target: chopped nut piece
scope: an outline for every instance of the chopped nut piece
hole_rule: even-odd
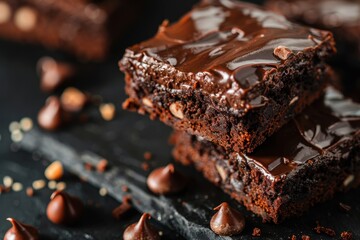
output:
[[[108,193],[107,189],[103,187],[101,189],[100,187],[99,194],[102,196],[106,196]]]
[[[77,112],[82,110],[85,106],[88,100],[88,97],[84,93],[77,89],[73,87],[68,87],[70,88],[65,89],[60,98],[61,104],[64,110],[71,112]]]
[[[16,130],[20,130],[21,126],[20,128],[20,123],[16,121],[14,121],[10,123],[9,126],[9,131],[12,132]]]
[[[14,142],[18,142],[22,141],[23,137],[23,133],[19,130],[14,130],[11,134],[11,140]]]
[[[23,189],[23,185],[21,183],[17,182],[15,182],[14,184],[13,182],[12,189],[14,192],[18,192],[22,190]]]
[[[115,109],[115,105],[111,103],[107,103],[105,104],[101,104],[99,109],[101,114],[102,118],[107,121],[111,121],[114,118],[116,110]]]
[[[181,103],[179,102],[175,102],[170,105],[169,109],[172,114],[173,115],[177,118],[179,119],[183,119],[184,117],[183,111],[183,107]]]
[[[225,182],[227,178],[227,174],[223,167],[217,164],[216,167],[217,170],[223,182]]]
[[[0,2],[0,24],[4,23],[10,20],[11,16],[11,9],[9,5],[5,2]]]
[[[31,130],[33,127],[33,122],[30,118],[26,117],[20,120],[20,126],[22,130],[26,132]]]
[[[150,160],[152,157],[152,153],[150,152],[145,152],[144,155],[144,159],[146,160]]]
[[[144,97],[142,100],[142,103],[146,106],[150,108],[154,107],[153,106],[153,104],[149,98]]]
[[[3,183],[5,187],[11,187],[13,184],[13,179],[11,177],[7,176],[6,175],[3,179]]]
[[[66,188],[66,183],[64,182],[58,182],[56,185],[56,190],[61,191],[65,190]]]
[[[122,203],[112,211],[112,216],[116,219],[118,220],[122,218],[126,213],[130,212],[129,211],[132,207],[130,203],[131,197],[129,196],[125,196],[123,199]]]
[[[35,26],[37,21],[37,14],[35,10],[33,8],[29,7],[21,7],[15,12],[14,21],[15,25],[21,30],[24,31],[28,31],[32,30]]]
[[[59,161],[55,161],[46,168],[45,173],[45,177],[49,180],[58,180],[62,178],[63,174],[63,167],[61,162]]]
[[[335,237],[336,235],[335,231],[333,229],[321,226],[318,222],[317,225],[314,229],[315,232],[319,234],[323,234],[322,233],[332,237]]]
[[[141,166],[144,171],[148,171],[150,167],[148,163],[144,162],[141,164]]]
[[[44,180],[40,179],[41,180],[37,180],[32,183],[32,186],[34,190],[38,190],[42,189],[46,186],[46,182]]]
[[[279,46],[275,48],[273,53],[274,53],[275,56],[282,60],[284,60],[288,59],[288,58],[292,53],[292,51],[288,48],[284,46]]]
[[[351,210],[351,206],[345,204],[340,202],[339,205],[341,208],[343,210],[347,212],[349,212]]]
[[[256,237],[260,237],[261,235],[261,229],[255,227],[253,230],[252,236]]]
[[[57,185],[56,181],[49,181],[48,184],[48,188],[52,190],[56,189],[56,185]]]

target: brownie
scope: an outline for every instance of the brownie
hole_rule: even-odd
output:
[[[199,137],[189,135],[184,132],[175,132],[170,140],[175,146],[173,152],[174,158],[184,164],[193,164],[209,180],[220,187],[233,198],[242,203],[250,210],[259,215],[266,221],[271,221],[278,223],[284,219],[292,216],[299,215],[315,204],[331,198],[336,192],[345,190],[360,185],[360,105],[346,99],[337,91],[329,88],[321,99],[316,101],[269,138],[251,154],[227,151],[223,148]]]
[[[118,38],[127,25],[131,22],[133,5],[137,1],[121,0],[56,0],[47,1],[39,0],[2,0],[0,3],[0,37],[20,41],[42,44],[47,47],[65,50],[75,54],[81,58],[87,60],[97,60],[105,57],[112,42]]]
[[[285,16],[290,20],[309,25],[310,26],[330,30],[334,33],[337,45],[338,53],[331,63],[340,75],[343,82],[345,92],[351,94],[352,97],[360,102],[360,78],[357,77],[357,72],[360,66],[360,0],[272,0],[267,0],[266,5],[267,8]]]
[[[237,151],[250,152],[307,105],[320,96],[328,78],[326,60],[335,53],[333,37],[331,33],[289,23],[284,17],[264,10],[258,6],[233,0],[210,0],[201,2],[177,22],[171,25],[166,21],[161,25],[157,33],[153,38],[128,48],[119,65],[121,70],[125,73],[126,92],[130,97],[122,104],[125,109],[136,111],[142,114],[148,113],[151,119],[159,119],[170,126],[204,138],[229,149]]]

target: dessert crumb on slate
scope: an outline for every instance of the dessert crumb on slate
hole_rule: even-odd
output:
[[[260,237],[261,235],[261,229],[256,227],[253,229],[252,236],[256,237]]]

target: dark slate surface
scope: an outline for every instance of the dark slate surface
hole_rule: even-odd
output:
[[[133,113],[128,113],[120,110],[121,101],[125,98],[123,93],[122,74],[118,71],[116,62],[124,47],[152,35],[163,18],[176,19],[191,6],[192,1],[174,1],[158,0],[151,6],[155,12],[147,11],[143,17],[150,20],[145,21],[128,33],[110,60],[101,64],[81,64],[82,73],[76,85],[93,93],[102,95],[105,100],[116,103],[118,110],[116,119],[108,123],[97,118],[85,125],[77,125],[55,133],[44,133],[36,128],[24,137],[23,146],[32,152],[16,151],[17,147],[11,144],[8,126],[11,121],[20,119],[25,116],[35,117],[38,110],[42,105],[46,96],[39,91],[37,76],[35,72],[36,61],[45,54],[62,59],[73,60],[68,56],[36,47],[0,41],[0,181],[5,174],[11,176],[17,181],[23,183],[25,187],[31,185],[32,181],[43,178],[43,172],[49,161],[58,159],[71,164],[72,171],[77,175],[86,175],[89,181],[96,180],[96,184],[108,187],[113,197],[100,197],[97,189],[90,184],[81,181],[68,171],[63,180],[67,183],[67,191],[82,198],[86,203],[86,215],[79,225],[72,227],[62,227],[51,224],[44,215],[51,191],[47,189],[37,192],[33,198],[26,197],[25,191],[0,195],[0,239],[9,227],[5,217],[14,217],[39,228],[44,239],[121,239],[124,228],[138,219],[141,214],[135,211],[121,221],[114,221],[111,216],[112,209],[117,206],[122,194],[119,187],[124,182],[128,185],[135,200],[135,206],[141,211],[149,211],[154,217],[154,222],[164,234],[164,239],[181,239],[180,233],[193,239],[217,238],[208,228],[209,219],[213,213],[211,209],[223,201],[229,201],[247,215],[247,226],[241,239],[250,239],[253,227],[261,227],[263,239],[286,239],[293,234],[299,237],[303,234],[311,235],[313,239],[330,239],[325,236],[315,235],[312,229],[318,220],[321,224],[335,229],[339,238],[340,232],[346,230],[351,231],[355,234],[354,239],[360,239],[359,227],[360,223],[360,189],[337,195],[333,200],[318,205],[301,218],[291,219],[280,225],[263,224],[259,218],[246,211],[239,205],[231,200],[218,189],[210,184],[190,167],[181,167],[181,171],[189,177],[191,183],[183,195],[168,197],[156,197],[145,188],[145,180],[148,173],[141,168],[144,151],[151,151],[155,156],[149,163],[152,168],[171,162],[171,147],[166,143],[170,129],[157,122],[152,122],[146,118]],[[96,161],[97,156],[106,157],[112,164],[111,171],[118,172],[110,179],[104,179],[103,175],[91,174],[81,169],[83,161]],[[349,213],[344,213],[339,207],[339,201],[349,205],[353,208]],[[169,228],[177,228],[176,233]]]

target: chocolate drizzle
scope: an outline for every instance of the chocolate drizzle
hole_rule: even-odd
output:
[[[163,24],[154,38],[134,46],[128,50],[121,64],[126,65],[127,58],[135,58],[141,61],[143,65],[152,64],[157,61],[168,63],[163,70],[177,72],[176,77],[171,82],[171,88],[176,89],[187,88],[193,85],[190,75],[194,76],[199,85],[199,89],[210,95],[213,101],[225,105],[229,105],[234,110],[245,110],[252,107],[252,101],[244,102],[246,93],[264,79],[271,70],[276,68],[284,62],[273,54],[275,47],[284,46],[295,54],[307,48],[314,48],[328,37],[330,33],[307,28],[292,24],[283,17],[263,10],[255,5],[229,0],[205,0],[176,23],[172,25]],[[157,79],[158,83],[168,86],[166,77],[162,79]],[[255,100],[254,107],[262,106],[266,101],[259,103]],[[259,98],[263,100],[262,95],[258,95]]]
[[[360,136],[360,105],[346,99],[338,92],[332,88],[328,88],[324,96],[306,109],[300,114],[267,140],[266,142],[256,149],[254,153],[246,155],[239,154],[239,158],[254,164],[258,167],[262,168],[270,176],[274,177],[286,174],[298,166],[318,156],[326,154],[339,144],[351,137]],[[343,155],[348,153],[350,149],[341,149]]]

